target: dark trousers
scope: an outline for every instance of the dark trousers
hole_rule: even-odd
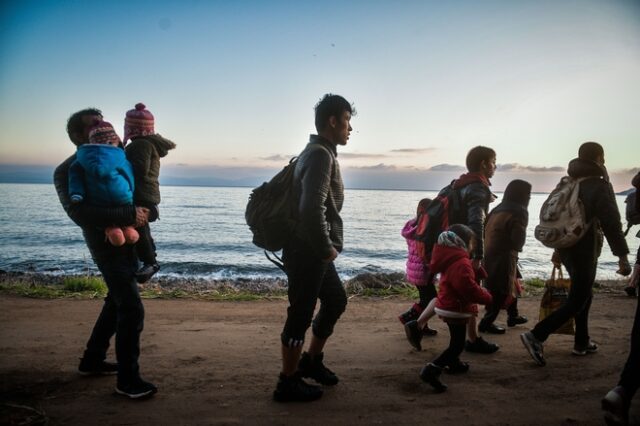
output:
[[[537,339],[543,342],[554,332],[570,319],[574,317],[576,330],[575,337],[575,346],[585,347],[589,342],[588,317],[592,301],[592,288],[595,280],[597,261],[597,257],[595,243],[588,245],[589,241],[581,241],[575,247],[560,250],[561,260],[568,272],[572,282],[568,297],[565,303],[548,317],[536,324],[532,332]]]
[[[458,322],[447,322],[450,334],[450,342],[448,348],[438,357],[432,363],[442,368],[455,364],[459,361],[459,357],[464,348],[466,335],[466,323]]]
[[[139,239],[135,246],[137,255],[141,262],[147,265],[156,263],[156,247],[153,239],[151,235],[150,228],[148,223],[141,227],[136,228],[139,234]]]
[[[419,300],[418,305],[424,310],[428,305],[431,301],[433,299],[437,296],[437,291],[436,291],[434,283],[431,278],[426,285],[416,286],[419,294]]]
[[[631,343],[629,355],[621,375],[619,383],[625,390],[629,399],[631,399],[640,387],[640,299],[639,297],[631,335]]]
[[[481,327],[490,325],[495,321],[499,314],[505,302],[507,295],[497,294],[492,294],[493,299],[491,304],[486,306],[486,310],[484,315],[480,323]],[[519,316],[519,313],[517,305],[517,298],[515,298],[512,303],[508,306],[506,310],[509,317],[515,317]]]
[[[283,345],[290,347],[301,346],[304,342],[305,334],[311,323],[313,333],[317,338],[326,339],[333,333],[334,326],[346,308],[347,300],[346,292],[338,275],[333,262],[324,262],[314,254],[306,244],[297,241],[287,246],[283,251],[283,261],[288,279],[288,292],[289,306],[287,310],[287,317],[281,337]],[[318,313],[313,317],[318,298],[321,303]]]
[[[140,335],[143,329],[144,319],[144,309],[134,276],[138,266],[138,261],[133,247],[127,245],[116,248],[104,243],[104,236],[99,246],[97,240],[91,243],[90,247],[95,262],[102,274],[108,288],[108,293],[88,341],[84,354],[85,358],[96,360],[105,360],[110,338],[115,334],[115,348],[118,365],[118,383],[128,383],[139,378],[139,367],[138,363]]]

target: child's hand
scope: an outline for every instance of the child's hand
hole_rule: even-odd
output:
[[[615,272],[617,273],[624,276],[628,276],[632,271],[631,267],[627,259],[627,256],[621,256],[618,263],[619,265],[619,269]]]

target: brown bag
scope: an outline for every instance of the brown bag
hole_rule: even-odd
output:
[[[571,280],[563,278],[562,268],[554,266],[552,271],[551,278],[545,282],[545,291],[541,299],[539,319],[541,321],[547,317],[565,303],[567,299],[571,285]],[[566,334],[575,335],[574,319],[572,318],[555,331],[556,334]]]

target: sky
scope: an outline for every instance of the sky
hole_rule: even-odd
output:
[[[314,129],[313,106],[327,92],[340,94],[353,103],[357,111],[349,144],[339,149],[340,164],[348,187],[404,189],[437,189],[464,171],[464,157],[472,146],[485,145],[496,149],[499,168],[493,187],[500,191],[511,178],[528,178],[537,191],[551,190],[582,142],[592,140],[602,143],[615,189],[624,190],[640,165],[640,2],[580,0],[454,1],[136,1],[6,0],[0,3],[0,168],[53,167],[75,151],[64,130],[69,114],[91,105],[100,108],[122,137],[124,113],[142,101],[155,116],[156,131],[179,145],[162,161],[163,182],[189,184],[217,183],[251,185],[266,178],[301,151]]]

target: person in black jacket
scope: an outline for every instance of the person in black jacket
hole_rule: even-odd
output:
[[[546,363],[543,352],[543,342],[569,319],[574,317],[576,326],[573,354],[579,356],[595,353],[599,347],[590,339],[588,328],[588,316],[592,300],[592,289],[595,279],[598,258],[600,254],[603,242],[603,232],[614,255],[619,258],[619,268],[617,273],[626,276],[632,272],[627,257],[629,250],[623,234],[620,215],[605,166],[604,151],[600,144],[593,142],[586,142],[580,146],[577,158],[569,162],[568,175],[574,178],[585,178],[579,185],[579,198],[583,204],[587,222],[591,224],[587,232],[574,246],[556,250],[554,256],[556,264],[559,259],[569,273],[572,283],[567,300],[561,307],[543,320],[537,323],[532,330],[521,335],[521,339],[526,349],[537,364],[543,367]]]
[[[320,384],[330,386],[338,383],[338,377],[323,364],[323,349],[347,303],[346,293],[333,262],[343,248],[343,231],[340,213],[344,197],[344,190],[337,157],[337,145],[346,145],[352,130],[350,121],[355,112],[350,103],[340,96],[327,93],[315,107],[315,123],[318,134],[310,136],[309,142],[298,158],[294,173],[294,186],[293,191],[298,211],[298,223],[293,236],[283,249],[283,261],[288,280],[288,294],[289,304],[286,321],[281,336],[282,368],[273,398],[279,402],[316,400],[322,396],[322,388],[305,382],[302,378],[311,378]],[[308,351],[301,355],[306,332],[312,324],[312,336]],[[314,319],[313,314],[318,298],[322,304]]]
[[[138,259],[133,245],[114,246],[105,241],[104,229],[109,226],[142,226],[148,221],[149,209],[127,205],[112,208],[92,206],[86,203],[72,204],[69,195],[69,167],[76,160],[74,154],[56,168],[54,175],[54,184],[61,204],[67,214],[82,230],[85,241],[93,259],[102,274],[108,288],[108,292],[101,311],[94,326],[78,368],[81,375],[105,375],[117,373],[117,381],[116,392],[134,399],[150,396],[157,392],[156,386],[140,378],[138,362],[140,334],[143,328],[144,311],[134,274],[138,266]],[[70,140],[77,146],[87,143],[89,129],[96,118],[102,119],[102,113],[96,109],[86,109],[75,113],[68,119],[67,130]],[[105,361],[110,339],[115,333],[116,364]]]
[[[630,404],[635,394],[640,387],[640,298],[637,304],[631,335],[630,351],[619,380],[618,385],[609,391],[602,400],[602,408],[604,412],[605,420],[608,425],[624,425],[628,424],[628,417]],[[640,248],[639,246],[633,273],[629,283],[635,288],[638,287],[640,275]],[[640,190],[640,172],[634,178],[632,183],[636,190]]]

